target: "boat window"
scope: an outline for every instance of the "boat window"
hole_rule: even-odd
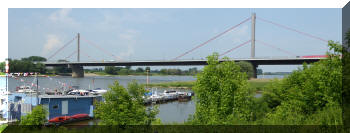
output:
[[[62,101],[62,112],[61,110],[62,114],[63,115],[69,114],[68,113],[68,100],[64,100],[66,101]]]
[[[58,109],[58,105],[54,105],[53,108],[54,109]]]

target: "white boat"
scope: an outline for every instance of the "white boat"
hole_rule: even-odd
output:
[[[163,94],[166,99],[168,100],[172,99],[176,99],[178,96],[178,92],[173,90],[164,90]]]
[[[36,93],[35,89],[34,91],[30,86],[21,86],[16,88],[16,92],[21,93]]]
[[[93,90],[91,90],[89,91],[93,94],[103,94],[107,92],[107,90],[99,88],[97,88]]]
[[[68,93],[66,94],[71,95],[88,95],[89,93],[89,91],[88,90],[78,89],[80,90],[75,89],[75,90],[68,91]]]

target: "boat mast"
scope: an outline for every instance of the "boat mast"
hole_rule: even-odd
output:
[[[146,84],[146,88],[148,88],[149,80],[149,70],[147,68],[146,73],[147,71],[147,77]],[[153,93],[153,92],[152,91],[152,93]]]
[[[5,61],[6,67],[5,65],[6,79],[6,92],[7,94],[6,95],[10,94],[9,93],[8,88],[8,82],[7,84],[8,80],[9,66],[9,62],[7,58]],[[9,117],[10,119],[9,114],[10,113],[9,109],[7,109],[7,119],[6,120],[8,124],[9,122]],[[7,96],[6,101],[8,107],[9,107],[8,96]]]
[[[38,90],[38,81],[37,72],[35,73],[36,81],[36,98],[37,102],[36,100],[37,105],[39,105],[39,101],[38,94],[39,93]]]

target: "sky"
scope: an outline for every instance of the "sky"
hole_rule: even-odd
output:
[[[119,60],[120,57],[123,61],[148,60],[171,60],[248,18],[255,12],[258,18],[256,22],[256,40],[261,41],[290,52],[289,54],[256,42],[256,51],[255,56],[259,58],[300,56],[307,55],[323,55],[327,50],[327,43],[262,21],[261,18],[328,40],[341,41],[341,8],[306,9],[296,9],[260,8],[256,9],[242,8],[234,9],[230,8],[224,9],[179,8],[135,9],[122,8],[117,9],[97,8],[92,9],[82,8],[65,9],[19,8],[8,8],[8,41],[9,57],[15,59],[36,55],[49,58],[64,45],[80,33],[81,61]],[[249,21],[213,41],[180,58],[180,59],[203,59],[214,52],[222,53],[242,43],[251,39],[251,22]],[[77,48],[77,41],[75,40],[50,59],[51,60],[66,59],[72,61],[76,61],[76,54],[70,56]],[[231,58],[250,58],[250,43],[224,55]],[[265,71],[271,72],[296,70],[297,66],[258,66]],[[167,68],[186,68],[173,66]]]

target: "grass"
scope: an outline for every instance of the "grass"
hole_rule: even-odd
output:
[[[7,127],[7,124],[2,124],[4,125],[0,125],[0,133]]]

